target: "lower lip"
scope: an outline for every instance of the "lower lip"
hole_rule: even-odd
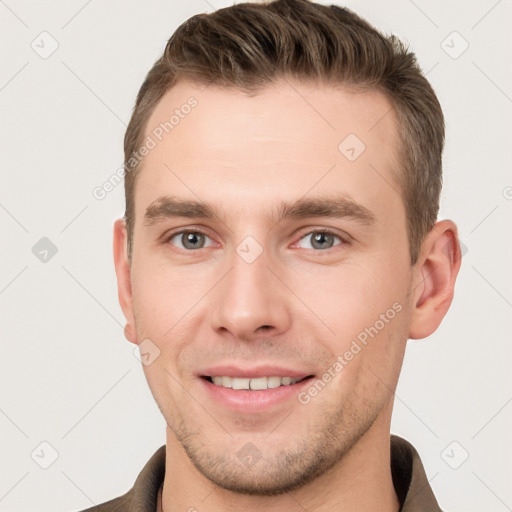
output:
[[[236,390],[216,385],[203,378],[200,378],[207,392],[217,403],[236,411],[253,413],[265,411],[275,406],[281,405],[287,401],[294,399],[298,402],[298,393],[312,382],[314,378],[307,378],[297,383],[285,386],[262,390]]]

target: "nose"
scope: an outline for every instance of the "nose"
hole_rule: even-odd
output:
[[[211,299],[213,304],[211,317],[212,327],[216,332],[225,336],[229,334],[236,339],[242,341],[253,341],[262,337],[274,336],[287,331],[291,323],[290,297],[291,293],[286,294],[286,288],[278,277],[279,272],[274,269],[269,268],[269,262],[264,252],[257,260],[249,263],[237,254],[233,255],[231,269],[215,288],[215,293],[211,294]]]

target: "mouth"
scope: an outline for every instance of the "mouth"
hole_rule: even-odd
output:
[[[203,390],[211,401],[225,410],[251,415],[258,413],[270,413],[280,411],[284,407],[293,407],[299,405],[298,396],[301,390],[313,381],[315,375],[280,367],[270,366],[247,369],[243,369],[232,366],[224,366],[203,370],[199,375]]]
[[[300,378],[288,376],[266,376],[250,378],[242,377],[218,376],[202,376],[203,379],[216,386],[229,389],[237,390],[260,391],[287,386],[292,386],[305,380],[313,378],[313,374]]]

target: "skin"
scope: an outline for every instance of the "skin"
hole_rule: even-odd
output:
[[[166,474],[159,506],[166,512],[207,509],[211,512],[233,510],[398,511],[399,505],[390,474],[389,433],[393,399],[408,338],[423,338],[435,331],[450,305],[461,258],[455,224],[447,220],[438,222],[424,240],[418,262],[411,266],[405,212],[396,177],[399,167],[396,118],[386,97],[378,91],[350,92],[344,88],[282,81],[251,96],[239,91],[180,82],[163,97],[148,120],[146,136],[192,95],[199,103],[142,161],[135,192],[135,222],[132,260],[127,257],[125,222],[117,220],[114,229],[114,252],[120,303],[127,321],[126,338],[135,344],[149,338],[161,354],[144,369],[151,390],[166,421]],[[207,366],[224,364],[245,365],[276,364],[320,378],[361,332],[397,303],[402,308],[307,405],[294,398],[262,412],[234,411],[209,397],[197,372]],[[283,201],[328,197],[347,198],[369,210],[375,220],[367,223],[352,217],[333,218],[321,216],[277,221],[272,215]],[[215,208],[216,218],[163,217],[146,226],[145,210],[162,196],[208,202]],[[349,161],[337,148],[346,135],[355,133],[367,148],[355,161]],[[263,252],[250,264],[235,249],[249,235]],[[181,236],[171,236],[182,230],[205,232],[204,247],[187,249]],[[251,468],[243,464],[236,453],[250,442],[262,457]],[[315,230],[327,229],[335,236],[324,239],[321,249],[314,245]]]

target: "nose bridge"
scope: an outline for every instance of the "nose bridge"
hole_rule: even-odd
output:
[[[285,294],[279,289],[282,285],[270,269],[272,265],[268,252],[253,239],[247,237],[234,251],[230,260],[231,268],[219,285],[213,298],[214,304],[212,318],[212,327],[216,330],[230,331],[235,337],[247,339],[262,335],[258,328],[266,326],[266,333],[270,334],[270,327],[275,332],[282,331],[288,328],[290,320],[290,313]]]

